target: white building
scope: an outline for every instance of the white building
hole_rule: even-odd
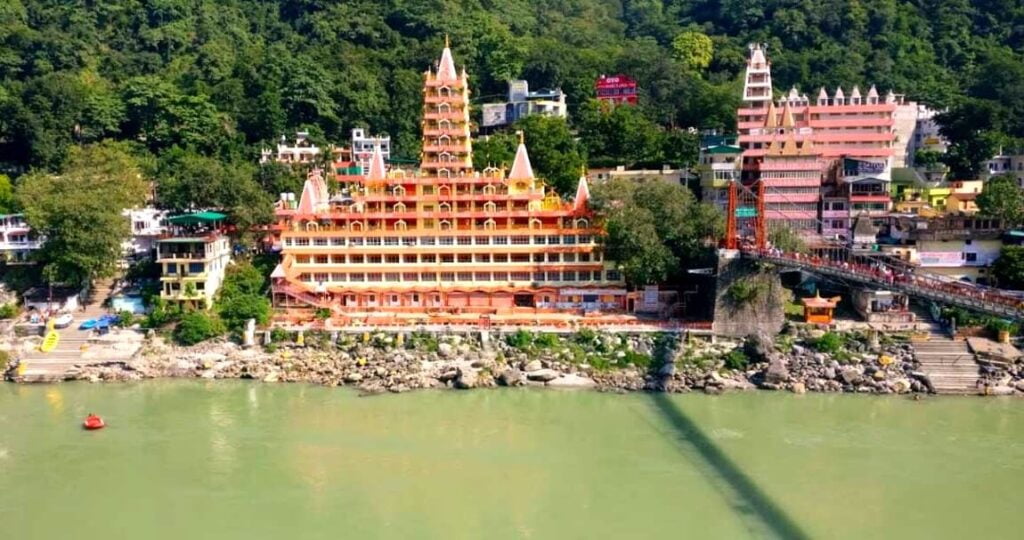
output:
[[[567,114],[566,94],[559,89],[543,89],[536,91],[529,91],[528,81],[523,80],[513,80],[508,82],[508,102],[485,104],[482,108],[482,126],[487,127],[509,125],[524,117],[535,115],[565,118]]]
[[[0,215],[0,259],[8,264],[29,262],[29,255],[42,246],[42,239],[35,238],[30,228],[22,214]]]
[[[321,153],[321,149],[315,145],[310,141],[308,132],[297,132],[294,143],[290,144],[287,142],[286,138],[283,134],[276,148],[276,153],[270,149],[264,148],[261,153],[260,163],[264,163],[274,161],[287,164],[294,164],[315,163]]]
[[[389,161],[391,156],[391,141],[390,136],[368,136],[363,128],[356,128],[352,130],[351,144],[352,160],[360,167],[364,174],[368,173],[371,161],[375,147],[379,146],[385,162]]]
[[[168,218],[169,235],[158,240],[158,250],[157,261],[161,268],[161,298],[167,301],[181,302],[208,309],[212,306],[215,295],[222,284],[231,255],[230,241],[222,226],[225,215],[215,212],[202,212]]]
[[[122,242],[122,249],[126,259],[132,259],[151,256],[156,248],[159,237],[167,231],[167,212],[151,207],[134,209],[126,209],[122,213],[129,221],[131,232],[130,238]]]

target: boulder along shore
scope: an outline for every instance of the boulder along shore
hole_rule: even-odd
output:
[[[640,391],[721,393],[725,391],[763,389],[803,392],[852,392],[882,394],[927,393],[930,389],[928,378],[918,371],[911,345],[897,337],[855,333],[837,334],[802,328],[775,337],[751,336],[743,340],[704,340],[676,334],[607,334],[585,330],[567,335],[518,333],[488,336],[449,334],[392,333],[332,334],[317,331],[278,336],[273,345],[244,348],[229,340],[216,340],[189,347],[174,346],[160,337],[151,337],[131,360],[78,366],[67,373],[66,380],[125,381],[157,378],[252,379],[268,382],[293,382],[355,387],[365,393],[400,392],[426,388],[468,389],[501,386],[531,386],[559,388],[583,388],[619,392]],[[7,379],[17,381],[17,359],[6,370]]]

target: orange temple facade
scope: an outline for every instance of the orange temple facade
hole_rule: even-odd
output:
[[[299,200],[285,196],[275,211],[283,260],[272,275],[274,304],[279,307],[310,307],[331,309],[332,315],[387,313],[416,320],[417,314],[467,316],[551,313],[560,315],[624,311],[627,293],[619,271],[603,257],[599,242],[603,230],[595,224],[587,203],[589,196],[587,181],[581,178],[574,201],[566,202],[534,175],[522,137],[511,169],[474,170],[470,132],[468,76],[457,71],[447,44],[436,69],[425,72],[421,163],[418,171],[388,170],[378,149],[366,173],[337,175],[334,196],[318,170],[309,175]]]

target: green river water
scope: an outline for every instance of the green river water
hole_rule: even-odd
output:
[[[736,538],[759,537],[856,538],[1019,538],[1024,520],[1024,400],[935,397],[921,401],[892,397],[748,393],[714,396],[621,395],[533,390],[440,391],[363,397],[344,389],[241,382],[158,381],[132,384],[28,386],[0,385],[0,538],[22,539],[389,538]],[[92,410],[104,416],[109,428],[96,432],[81,431],[79,421]]]

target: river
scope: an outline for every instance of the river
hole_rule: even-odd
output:
[[[754,537],[883,538],[1019,537],[1024,469],[1024,402],[1012,399],[885,397],[754,392],[719,396],[619,395],[527,389],[456,392],[431,391],[363,398],[345,389],[223,381],[153,381],[135,384],[0,385],[0,526],[10,539],[393,538],[737,538]],[[96,433],[79,430],[79,420],[92,411],[104,415],[109,427]]]

